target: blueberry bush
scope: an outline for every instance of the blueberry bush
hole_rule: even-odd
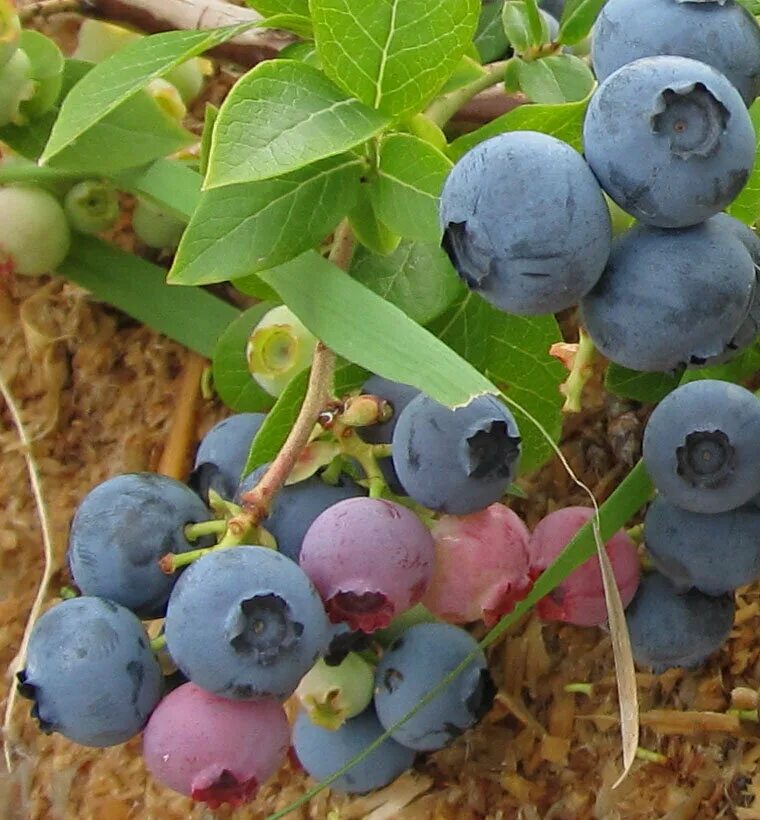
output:
[[[24,28],[11,0],[0,0],[0,272],[7,277],[55,272],[211,360],[212,387],[234,414],[206,434],[187,484],[145,473],[111,477],[84,497],[70,527],[69,564],[74,597],[52,607],[35,625],[17,687],[41,727],[92,747],[118,744],[144,730],[145,764],[158,781],[211,807],[246,802],[280,765],[289,745],[318,784],[298,805],[324,787],[360,794],[391,782],[421,753],[447,744],[487,713],[495,692],[483,651],[534,605],[541,619],[610,627],[619,683],[625,769],[638,745],[634,661],[657,670],[699,664],[724,641],[731,627],[734,587],[760,579],[757,500],[760,496],[760,401],[745,385],[760,369],[759,217],[760,31],[755,0],[565,0],[413,0],[250,0],[251,22],[212,30],[171,31],[149,36],[88,19],[71,58],[40,32]],[[556,454],[564,414],[581,410],[585,381],[598,354],[606,357],[605,387],[611,394],[657,405],[646,430],[642,457],[604,504],[556,511],[531,532],[506,504],[524,477]],[[292,42],[239,77],[219,107],[208,104],[200,137],[182,124],[209,71],[204,54],[255,27],[289,31]],[[476,128],[453,120],[472,99],[499,86],[515,105]],[[148,255],[128,254],[106,238],[119,218],[122,193],[136,198],[131,227]],[[649,504],[643,531],[656,571],[642,573],[636,545],[624,527]],[[225,282],[254,305],[242,312],[206,286]],[[579,340],[563,339],[555,313],[578,310]],[[291,731],[280,703],[293,695],[301,708]],[[150,642],[141,620],[165,619],[160,637]],[[482,619],[490,629],[478,644],[465,626]],[[242,725],[251,743],[221,742]]]

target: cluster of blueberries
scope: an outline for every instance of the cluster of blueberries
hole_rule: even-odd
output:
[[[755,132],[747,108],[760,91],[760,28],[752,15],[732,0],[704,2],[672,0],[608,0],[592,29],[592,61],[600,84],[588,105],[583,128],[584,157],[556,138],[528,131],[509,132],[482,142],[458,160],[443,189],[440,210],[444,246],[462,280],[496,307],[515,314],[554,313],[579,303],[583,322],[598,349],[614,363],[640,371],[662,371],[721,363],[749,345],[760,329],[760,292],[756,278],[760,241],[746,225],[722,212],[736,198],[748,180],[755,158]],[[613,240],[607,198],[638,222]]]
[[[389,728],[393,735],[333,784],[333,788],[358,794],[385,785],[411,766],[416,752],[442,748],[489,710],[494,692],[485,657],[463,625],[480,620],[492,624],[528,592],[535,577],[550,564],[592,514],[591,508],[567,508],[549,514],[531,534],[520,518],[500,501],[513,480],[520,451],[519,431],[509,411],[489,396],[452,411],[412,388],[372,376],[363,390],[386,399],[395,411],[389,421],[357,429],[368,443],[392,443],[392,457],[383,458],[386,475],[402,494],[393,499],[369,497],[361,479],[319,473],[280,489],[263,524],[279,549],[254,544],[216,548],[171,575],[161,571],[159,558],[213,545],[214,537],[202,533],[220,499],[236,501],[259,480],[264,466],[240,481],[249,447],[265,416],[253,413],[234,415],[213,427],[199,445],[190,486],[154,473],[117,475],[94,488],[83,500],[72,521],[68,554],[70,573],[80,594],[53,606],[39,619],[31,636],[25,669],[19,674],[19,692],[33,700],[32,712],[44,732],[57,731],[79,744],[100,747],[121,743],[143,731],[143,754],[148,769],[160,783],[212,806],[245,801],[279,767],[290,744],[306,772],[319,779],[332,774]],[[537,607],[541,618],[588,626],[607,620],[602,579],[596,560],[589,560]],[[631,602],[639,582],[639,561],[634,543],[621,530],[607,545],[624,604]],[[470,657],[467,669],[405,723],[394,726],[429,690]],[[302,706],[291,730],[281,703],[294,693]],[[151,644],[142,621],[161,619],[164,642]],[[404,503],[429,508],[426,523]]]
[[[702,380],[685,383],[666,397],[653,412],[646,426],[643,449],[644,463],[659,493],[644,517],[644,533],[647,549],[657,571],[646,575],[627,614],[635,660],[659,671],[672,666],[695,666],[720,647],[729,635],[733,622],[735,588],[760,580],[760,399],[741,386],[717,380]]]

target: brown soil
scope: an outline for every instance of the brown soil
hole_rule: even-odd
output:
[[[737,617],[730,641],[699,671],[638,675],[643,747],[664,756],[659,763],[638,759],[629,778],[615,791],[611,790],[621,766],[614,673],[609,639],[601,630],[543,625],[531,615],[488,653],[500,689],[495,706],[482,724],[445,750],[419,758],[415,769],[383,791],[358,799],[335,798],[325,791],[292,817],[331,820],[473,820],[611,818],[686,820],[693,818],[760,818],[760,729],[726,714],[735,687],[747,687],[739,704],[751,709],[760,680],[757,632],[760,609],[760,588],[756,585],[737,593]],[[0,293],[1,372],[14,393],[31,437],[53,533],[56,572],[49,589],[49,604],[66,581],[65,554],[68,524],[78,502],[93,485],[119,472],[157,469],[182,410],[175,400],[192,357],[178,345],[93,301],[81,289],[53,278],[10,282]],[[205,818],[262,818],[294,800],[312,783],[288,763],[263,789],[250,808],[210,813],[151,782],[141,762],[139,738],[107,751],[80,748],[58,736],[43,736],[28,717],[28,703],[20,702],[13,713],[14,771],[0,778],[0,818],[76,818],[82,820]],[[40,523],[29,485],[25,457],[6,405],[0,403],[1,504],[6,524],[0,531],[0,651],[7,687],[43,566]],[[643,413],[623,402],[603,398],[597,377],[587,391],[585,412],[566,421],[562,450],[577,474],[604,501],[639,455]],[[530,498],[513,504],[531,527],[551,509],[585,500],[556,459],[523,486]],[[199,399],[194,441],[225,411],[219,404]],[[593,683],[591,695],[565,693],[566,683]]]

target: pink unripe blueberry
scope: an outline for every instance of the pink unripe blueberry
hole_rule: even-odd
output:
[[[516,603],[524,597],[531,585],[529,573],[528,551],[529,531],[521,519],[511,510],[502,504],[494,503],[483,510],[464,516],[443,515],[431,529],[435,544],[436,556],[433,577],[423,600],[428,609],[444,621],[459,624],[483,619],[487,625],[492,625],[503,615],[511,611]]]
[[[161,701],[151,716],[143,735],[143,755],[146,766],[155,779],[169,788],[206,804],[213,809],[225,803],[237,807],[252,798],[259,786],[275,772],[285,759],[290,744],[290,730],[283,707],[275,700],[233,701],[210,694],[192,683],[186,683],[174,690]]]
[[[558,587],[536,604],[537,614],[544,620],[565,622],[580,626],[594,626],[603,624],[607,619],[607,613],[601,572],[597,555],[593,555],[573,572]],[[536,577],[551,564],[583,525],[593,517],[593,509],[586,507],[567,507],[549,514],[537,525],[529,541],[529,556],[532,576]],[[640,565],[635,544],[624,531],[620,530],[607,541],[606,547],[624,607],[628,605],[634,596],[640,580]]]
[[[434,546],[431,534],[422,522],[407,508],[387,500],[367,498],[351,498],[337,503],[322,513],[313,523],[304,537],[299,563],[315,585],[324,601],[327,612],[333,622],[346,621],[352,629],[368,632],[387,626],[395,615],[409,608],[420,600],[431,578],[434,559]]]

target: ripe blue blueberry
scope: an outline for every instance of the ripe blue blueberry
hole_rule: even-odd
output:
[[[699,380],[680,386],[661,401],[648,420],[643,439],[643,462],[656,487],[666,499],[684,509],[699,513],[719,513],[738,508],[760,493],[760,402],[754,394],[739,385],[716,380]]]
[[[709,221],[691,228],[668,230],[639,225],[615,239],[608,264],[599,282],[581,302],[583,321],[595,344],[604,355],[617,364],[641,371],[669,371],[687,364],[702,365],[712,357],[721,355],[729,348],[748,314],[755,287],[755,268],[745,246],[720,225]]]
[[[467,631],[451,625],[439,623],[423,623],[410,627],[389,647],[377,667],[375,705],[380,722],[387,730],[404,716],[437,684],[477,649],[477,643]],[[406,722],[393,732],[392,737],[404,746],[421,751],[441,749],[478,722],[490,708],[495,694],[495,688],[489,674],[484,654],[478,651],[474,660],[437,695]]]
[[[682,510],[659,495],[650,506],[646,514],[644,529],[647,549],[657,569],[669,578],[679,593],[694,587],[706,594],[715,596],[731,592],[736,588],[760,579],[760,508],[753,503],[725,512],[708,515]]]
[[[451,514],[461,515],[480,510],[501,498],[516,475],[521,446],[519,431],[512,415],[495,397],[488,395],[476,397],[467,405],[453,410],[436,402],[424,394],[420,394],[401,412],[393,437],[393,463],[401,483],[412,498],[430,509]]]
[[[25,668],[18,676],[20,694],[33,700],[32,714],[46,733],[57,732],[82,746],[105,747],[123,743],[141,731],[162,696],[162,672],[152,652],[144,627],[133,613],[109,600],[93,597],[77,597],[55,605],[38,620],[31,634]]]
[[[585,156],[603,189],[625,211],[643,223],[666,228],[685,227],[699,223],[720,211],[733,201],[745,185],[754,164],[755,138],[752,122],[741,97],[724,75],[704,63],[682,57],[660,56],[641,59],[624,66],[605,79],[592,98],[585,117],[583,132]]]
[[[227,500],[232,499],[241,480],[253,439],[264,421],[265,415],[261,413],[241,413],[229,417],[219,422],[208,431],[201,441],[196,454],[194,468],[189,483],[206,501],[209,490],[213,490]]]
[[[600,83],[620,67],[641,58],[662,55],[676,55],[703,61],[725,74],[749,105],[760,92],[760,29],[752,15],[733,0],[608,0],[601,10],[592,30],[592,64]]]
[[[325,779],[341,768],[380,736],[384,731],[375,714],[371,707],[358,716],[346,722],[335,732],[313,724],[305,711],[299,712],[293,727],[293,748],[299,761],[308,774],[316,780]],[[389,737],[375,750],[330,785],[330,789],[337,792],[352,794],[362,794],[388,785],[413,765],[415,753]]]
[[[285,698],[292,694],[301,679],[328,646],[330,633],[324,609],[315,588],[296,564],[276,551],[258,546],[237,546],[209,553],[190,565],[180,578],[169,601],[165,626],[168,649],[176,664],[192,682],[211,693],[232,699]]]
[[[735,606],[732,594],[712,597],[693,589],[679,595],[671,582],[657,571],[642,577],[637,593],[626,612],[634,659],[639,665],[651,667],[657,674],[674,667],[693,667],[699,665],[725,642],[732,628]]]
[[[499,309],[519,314],[537,314],[555,312],[574,305],[597,282],[609,254],[611,238],[610,215],[599,185],[581,156],[573,148],[553,137],[529,131],[516,131],[499,135],[477,145],[457,162],[444,184],[440,205],[440,221],[444,230],[443,246],[463,281]]]
[[[118,475],[97,486],[87,494],[77,510],[71,525],[68,550],[68,562],[74,581],[83,594],[108,598],[146,618],[162,616],[176,577],[162,572],[158,564],[159,558],[168,553],[180,553],[209,544],[207,539],[191,544],[184,535],[186,524],[209,520],[212,516],[205,504],[186,486],[168,477],[148,472]]]
[[[346,475],[341,475],[336,485],[328,484],[318,476],[314,476],[281,489],[273,500],[268,517],[262,522],[262,526],[273,535],[277,543],[278,550],[292,560],[298,562],[304,537],[310,526],[321,513],[338,502],[346,499],[366,496],[366,491]],[[269,465],[263,465],[248,475],[240,485],[236,497],[238,503],[242,494],[254,488],[258,483]]]

